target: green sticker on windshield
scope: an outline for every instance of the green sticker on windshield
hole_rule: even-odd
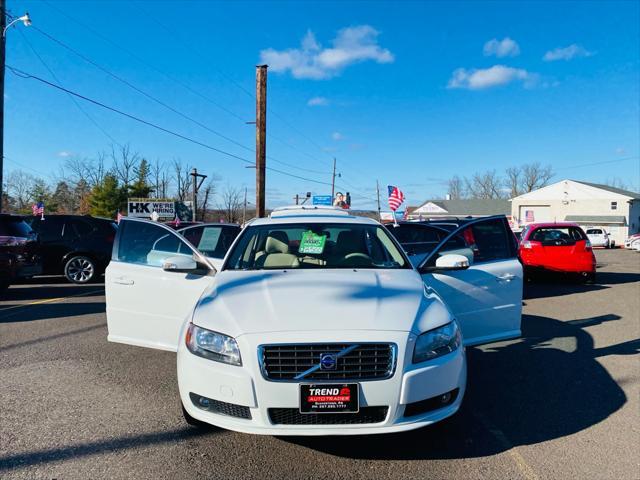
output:
[[[326,239],[326,235],[322,235],[316,234],[311,231],[305,231],[302,236],[299,248],[299,253],[310,254],[322,254],[325,246]]]

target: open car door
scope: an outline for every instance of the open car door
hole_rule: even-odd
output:
[[[465,345],[476,345],[520,336],[523,282],[522,266],[517,258],[517,247],[515,239],[505,217],[488,217],[465,223],[448,235],[429,256],[419,268],[425,283],[441,295],[459,322],[462,330]]]
[[[176,351],[180,329],[206,287],[210,285],[215,271],[205,257],[198,252],[187,240],[170,228],[158,223],[145,220],[121,219],[115,240],[112,258],[105,272],[106,306],[109,341],[172,351]]]

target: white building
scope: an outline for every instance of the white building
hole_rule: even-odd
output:
[[[598,226],[603,228],[610,233],[616,245],[622,245],[626,237],[640,230],[640,194],[604,185],[572,180],[565,180],[519,196],[512,199],[511,211],[514,223],[521,226],[531,223],[568,221],[575,222],[584,227]]]

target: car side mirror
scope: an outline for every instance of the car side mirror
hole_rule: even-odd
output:
[[[469,261],[467,257],[459,254],[445,254],[436,259],[435,266],[435,271],[448,271],[461,270],[468,269],[470,265]]]
[[[197,270],[198,268],[197,262],[192,258],[188,256],[177,255],[166,258],[163,263],[163,270],[170,272],[191,272]]]

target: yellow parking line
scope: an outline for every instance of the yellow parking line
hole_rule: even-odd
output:
[[[95,291],[85,292],[78,294],[68,296],[42,300],[12,306],[8,307],[0,308],[0,312],[2,311],[14,309],[24,307],[56,302],[71,298],[84,296],[91,295],[97,293],[102,292],[102,290],[93,290]]]
[[[526,461],[522,455],[518,452],[516,448],[503,432],[492,422],[484,415],[476,413],[476,416],[490,433],[500,442],[502,446],[511,457],[520,471],[527,480],[539,480],[538,476],[532,468]]]

